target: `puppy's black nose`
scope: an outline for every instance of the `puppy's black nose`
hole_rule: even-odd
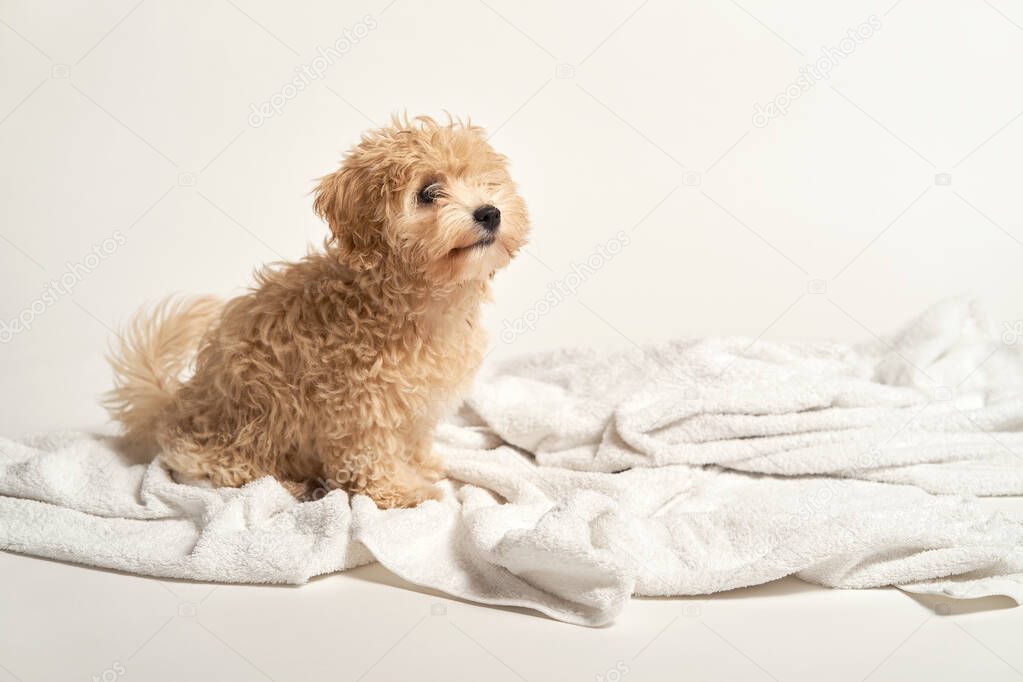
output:
[[[495,231],[499,227],[501,219],[501,212],[497,207],[488,204],[478,207],[473,214],[474,220],[482,226],[486,230],[491,232]]]

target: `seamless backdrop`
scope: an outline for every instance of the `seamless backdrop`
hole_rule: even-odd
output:
[[[496,301],[485,313],[493,344],[486,361],[563,345],[627,346],[682,335],[865,340],[887,333],[941,298],[969,292],[987,300],[1003,344],[1023,344],[1023,5],[1017,0],[868,0],[852,3],[799,0],[446,0],[314,0],[0,0],[0,436],[106,424],[96,398],[111,382],[102,356],[116,328],[139,305],[173,292],[238,293],[261,263],[299,257],[327,233],[311,209],[310,191],[363,131],[394,113],[470,116],[510,158],[535,222],[531,245],[496,281]],[[719,679],[794,680],[1020,679],[1022,611],[997,598],[961,601],[909,596],[896,590],[828,591],[794,579],[702,597],[634,600],[611,628],[572,627],[520,610],[473,606],[406,583],[376,564],[316,580],[299,589],[156,580],[0,552],[0,680],[358,679],[633,680]],[[1020,498],[987,498],[982,504],[1019,517]]]
[[[140,304],[173,292],[236,292],[264,262],[299,257],[326,232],[311,210],[309,191],[364,129],[385,122],[392,112],[465,115],[489,130],[495,146],[509,155],[534,219],[534,238],[524,254],[499,277],[487,320],[493,336],[489,361],[518,352],[570,344],[624,345],[686,334],[863,339],[886,332],[937,299],[967,291],[984,296],[1010,343],[1023,338],[1023,208],[1019,199],[1023,134],[1023,7],[1007,0],[889,0],[864,3],[649,1],[548,3],[489,0],[274,3],[240,0],[57,2],[0,1],[0,367],[6,388],[0,423],[4,435],[103,422],[95,397],[110,383],[102,355],[114,328]]]

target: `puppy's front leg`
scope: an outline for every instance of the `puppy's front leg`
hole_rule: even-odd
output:
[[[424,501],[441,498],[441,491],[432,485],[432,481],[421,473],[415,464],[405,459],[406,445],[385,432],[369,432],[343,443],[333,444],[321,455],[324,473],[327,480],[344,488],[351,494],[366,494],[381,508],[413,507]]]

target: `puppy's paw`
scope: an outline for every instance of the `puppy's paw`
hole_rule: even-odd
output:
[[[431,450],[427,450],[414,459],[414,466],[418,475],[427,480],[434,483],[447,477],[443,458]]]
[[[421,503],[431,499],[438,500],[442,498],[442,491],[433,485],[425,484],[406,488],[393,486],[383,488],[371,489],[364,491],[381,509],[400,508],[409,508],[417,506]]]
[[[446,474],[442,463],[438,462],[437,463],[425,466],[421,470],[422,476],[432,483],[435,483],[445,478]]]
[[[290,480],[278,480],[279,484],[293,496],[300,501],[310,501],[312,498],[309,486],[306,482],[302,482]]]

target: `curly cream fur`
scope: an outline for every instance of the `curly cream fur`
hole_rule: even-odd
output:
[[[206,478],[216,486],[238,486],[262,476],[273,475],[298,496],[319,482],[369,495],[382,507],[412,506],[439,493],[431,484],[442,476],[442,464],[431,450],[435,423],[464,393],[484,354],[485,338],[479,323],[479,306],[489,295],[489,278],[512,259],[525,241],[529,227],[525,206],[508,174],[505,159],[491,148],[480,128],[453,120],[443,125],[423,116],[412,121],[393,119],[391,126],[370,132],[347,155],[338,171],[321,179],[314,206],[332,230],[323,248],[297,262],[263,268],[250,292],[221,305],[208,298],[164,302],[153,311],[142,311],[131,324],[112,362],[117,378],[106,404],[132,439],[159,444],[164,461],[181,475]],[[499,207],[503,218],[494,243],[488,245],[472,211],[484,203]],[[439,181],[444,191],[432,205],[416,201],[421,187]],[[180,380],[196,343],[193,376]]]

